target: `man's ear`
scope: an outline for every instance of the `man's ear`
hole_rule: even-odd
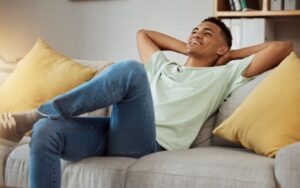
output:
[[[229,51],[229,47],[225,45],[222,45],[222,46],[218,48],[217,53],[218,55],[222,56],[228,52]]]

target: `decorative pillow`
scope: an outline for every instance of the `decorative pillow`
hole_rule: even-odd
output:
[[[20,61],[19,61],[15,70],[5,81],[0,87],[0,113],[7,112],[19,112],[31,110],[38,107],[38,106],[54,97],[63,93],[79,85],[84,82],[89,80],[96,74],[96,70],[83,66],[56,52],[44,42],[40,38],[27,55]]]
[[[212,132],[213,133],[235,143],[240,143],[247,148],[253,150],[257,153],[270,157],[274,157],[279,149],[289,144],[300,141],[300,73],[300,61],[294,52],[293,52],[276,68],[269,75],[246,99],[231,116]]]
[[[246,98],[263,80],[271,73],[273,69],[270,70],[265,72],[257,76],[253,79],[245,84],[239,87],[231,93],[229,97],[225,100],[219,108],[215,125],[215,127],[217,127],[231,115],[242,103]],[[211,139],[212,145],[231,147],[235,147],[239,148],[244,147],[239,143],[234,143],[226,140],[214,134],[212,134],[212,138]]]

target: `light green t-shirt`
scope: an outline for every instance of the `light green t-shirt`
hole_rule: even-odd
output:
[[[189,148],[207,118],[216,111],[227,96],[236,88],[250,80],[242,76],[243,72],[252,61],[253,55],[236,62],[231,62],[223,66],[207,67],[185,67],[175,62],[169,61],[161,51],[154,53],[145,68],[149,79],[154,105],[156,129],[157,140],[160,145],[168,150],[181,149]]]

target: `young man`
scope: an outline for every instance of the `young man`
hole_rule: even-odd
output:
[[[63,95],[57,97],[39,107],[37,111],[20,114],[2,114],[0,126],[0,143],[12,147],[22,138],[25,132],[31,129],[34,123],[31,145],[29,174],[30,172],[30,188],[45,187],[60,187],[61,176],[60,165],[60,158],[71,161],[75,161],[92,156],[117,156],[138,157],[164,149],[169,150],[189,148],[205,120],[219,107],[222,102],[233,90],[253,77],[279,64],[293,49],[292,44],[285,42],[271,42],[237,50],[230,51],[232,37],[230,32],[223,23],[214,18],[208,18],[193,29],[186,43],[158,32],[144,30],[140,30],[137,35],[137,40],[140,57],[146,68],[140,63],[133,61],[120,62],[111,66],[107,71]],[[77,117],[77,115],[95,110],[109,105],[113,105],[111,117]],[[187,55],[187,60],[183,66],[169,60],[163,55],[162,50],[169,50]],[[238,62],[227,63],[234,59],[242,59]]]

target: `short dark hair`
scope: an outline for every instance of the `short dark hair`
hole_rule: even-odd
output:
[[[232,37],[230,29],[225,25],[222,21],[215,17],[209,17],[205,19],[201,22],[203,23],[204,22],[209,22],[213,23],[218,26],[221,30],[222,37],[223,37],[225,41],[229,48],[231,48],[232,44]]]

